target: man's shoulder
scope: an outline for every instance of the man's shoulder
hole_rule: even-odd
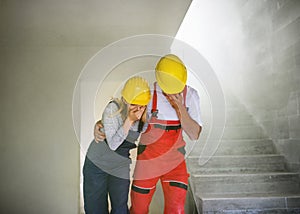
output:
[[[187,85],[187,93],[194,93],[198,94],[198,91],[194,88],[191,86]]]

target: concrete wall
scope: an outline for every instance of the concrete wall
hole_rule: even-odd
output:
[[[237,9],[241,18],[241,27],[243,31],[243,41],[244,47],[243,52],[245,64],[238,73],[242,84],[237,87],[234,91],[265,130],[268,136],[272,138],[279,152],[285,155],[290,167],[294,170],[300,170],[300,158],[299,154],[300,148],[300,1],[296,0],[268,0],[264,1],[256,0],[250,0],[246,1],[236,1]]]
[[[185,41],[197,49],[208,61],[217,75],[226,94],[230,92],[227,98],[228,103],[232,92],[245,106],[249,112],[265,130],[267,135],[274,141],[279,152],[284,154],[292,170],[299,170],[300,158],[299,154],[300,148],[300,53],[300,0],[231,0],[227,1],[217,0],[194,0],[176,36],[177,38]]]

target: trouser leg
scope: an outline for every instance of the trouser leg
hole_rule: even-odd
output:
[[[186,196],[187,189],[187,185],[179,182],[173,181],[175,182],[162,182],[162,186],[164,194],[165,204],[164,213],[167,214],[184,214],[184,208]]]
[[[110,177],[109,175],[109,183],[108,190],[110,198],[112,210],[111,209],[111,214],[127,214],[129,213],[128,206],[128,198],[130,181],[129,179],[125,179],[116,177],[111,175]]]
[[[161,177],[162,186],[164,194],[165,204],[164,213],[167,214],[183,214],[185,213],[184,208],[186,198],[188,179],[189,176],[187,172],[185,162],[183,162],[183,163],[177,166],[177,167]]]
[[[83,169],[83,174],[84,178],[83,185],[84,201],[84,205],[85,213],[88,214],[100,214],[98,213],[108,214],[107,184],[107,180],[108,174],[104,172],[95,165],[87,158],[86,158]]]
[[[154,193],[156,189],[156,184],[158,180],[158,178],[152,178],[154,179],[142,180],[134,180],[132,185],[131,194],[131,204],[130,213],[133,214],[148,214],[149,212],[149,207]]]

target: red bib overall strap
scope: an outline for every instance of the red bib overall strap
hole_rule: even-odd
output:
[[[152,107],[151,111],[152,115],[150,116],[154,117],[157,117],[158,110],[157,109],[157,98],[156,85],[156,81],[154,84],[154,88],[152,102]]]
[[[146,131],[141,135],[140,142],[140,149],[138,150],[138,154],[145,153],[144,150],[141,145],[147,145],[148,148],[145,150],[149,150],[146,153],[151,152],[151,150],[155,150],[153,156],[158,156],[168,151],[172,148],[172,149],[177,151],[178,148],[183,147],[185,143],[182,136],[182,131],[181,127],[180,120],[162,120],[157,118],[157,114],[159,110],[157,108],[158,101],[157,98],[158,98],[157,94],[156,85],[154,84],[153,98],[152,103],[152,110],[151,108],[152,115],[149,121],[148,127]],[[183,92],[184,101],[186,97],[186,86]],[[147,159],[143,157],[145,154],[139,157]]]
[[[153,96],[152,103],[152,108],[151,110],[152,116],[157,117],[158,110],[157,107],[157,97],[156,84],[157,84],[155,81],[154,86]],[[185,86],[183,92],[183,97],[184,105],[186,108],[186,100],[187,90],[187,86]]]
[[[186,108],[186,98],[187,90],[187,86],[185,86],[183,92],[184,105]]]

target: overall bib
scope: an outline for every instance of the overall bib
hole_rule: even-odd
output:
[[[145,214],[149,212],[149,206],[156,188],[156,184],[160,179],[163,188],[165,203],[164,213],[175,214],[184,213],[184,207],[186,195],[189,174],[187,172],[186,165],[184,157],[185,151],[184,149],[185,143],[183,139],[181,125],[179,120],[174,121],[160,120],[156,117],[158,111],[157,106],[157,96],[156,85],[154,85],[153,101],[151,110],[152,114],[147,130],[141,136],[138,152],[137,161],[134,174],[134,180],[132,185],[131,198],[132,205],[130,211],[132,214]],[[185,104],[186,94],[186,86],[183,92],[184,105]]]

